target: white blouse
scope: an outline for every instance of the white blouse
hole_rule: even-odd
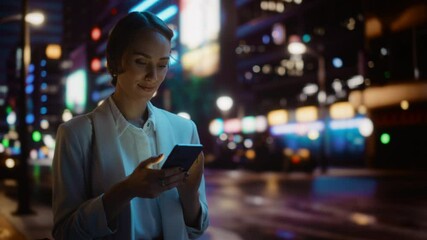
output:
[[[133,171],[142,161],[154,156],[158,155],[156,147],[155,122],[150,105],[147,105],[148,117],[142,128],[134,125],[126,120],[115,104],[113,99],[110,97],[109,99],[111,106],[113,116],[115,120],[116,126],[119,133],[119,147],[126,176],[129,176]],[[131,201],[132,230],[133,228],[132,239],[152,239],[161,235],[162,231],[161,216],[159,208],[159,203],[157,198],[134,198]],[[159,165],[154,165],[153,168],[159,168]]]

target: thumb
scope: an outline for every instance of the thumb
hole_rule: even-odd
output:
[[[139,164],[139,168],[151,168],[151,166],[162,161],[164,157],[163,153],[162,155],[161,153],[160,155],[152,157],[149,158],[144,161],[143,161]]]

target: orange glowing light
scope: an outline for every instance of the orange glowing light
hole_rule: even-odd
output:
[[[99,71],[101,68],[101,63],[100,59],[96,58],[94,58],[93,60],[92,58],[91,65],[91,70],[95,72]]]
[[[102,33],[99,27],[94,27],[96,28],[93,28],[91,32],[91,36],[92,40],[96,41],[100,39]]]
[[[299,156],[292,156],[291,158],[291,162],[294,164],[299,164],[301,160]]]

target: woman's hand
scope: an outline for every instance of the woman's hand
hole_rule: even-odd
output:
[[[156,157],[152,157],[140,163],[130,176],[125,180],[125,186],[129,191],[132,197],[150,198],[154,198],[158,196],[163,192],[170,189],[174,188],[184,183],[186,177],[186,173],[182,171],[182,169],[178,167],[158,170],[159,169],[149,169],[150,166],[159,162],[163,159],[163,154]]]
[[[150,165],[160,162],[163,158],[163,154],[156,157],[152,157],[140,163],[130,176],[123,181],[116,184],[108,191],[104,194],[103,199],[104,209],[110,229],[116,229],[117,224],[115,220],[125,205],[126,206],[134,197],[149,198],[153,198],[158,196],[163,192],[178,186],[178,185],[183,184],[186,174],[179,168],[174,168],[159,170],[149,169]]]
[[[202,151],[198,156],[198,157],[189,170],[186,174],[185,181],[184,179],[184,184],[180,185],[177,186],[178,191],[181,198],[192,197],[197,195],[198,197],[198,191],[201,181],[203,175],[204,167],[204,156]]]
[[[204,157],[203,152],[199,154],[197,160],[193,164],[186,175],[185,183],[177,186],[181,204],[183,208],[184,219],[187,226],[196,227],[196,228],[200,227],[199,224],[201,211],[201,207],[199,199],[199,195],[198,191],[201,181],[203,175],[204,167]]]

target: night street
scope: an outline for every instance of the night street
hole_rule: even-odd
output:
[[[243,170],[219,170],[205,169],[209,207],[210,226],[201,240],[274,239],[376,239],[403,239],[408,240],[427,239],[427,178],[425,172],[412,173],[408,172],[358,169],[331,169],[323,175],[317,169],[312,175],[298,172],[287,173],[279,172],[251,172]],[[16,200],[5,194],[6,188],[2,188],[0,196],[0,232],[4,235],[2,239],[24,239],[22,235],[29,239],[51,238],[52,216],[48,194],[42,200],[39,193],[34,196],[32,206],[37,214],[26,216],[15,216],[11,214],[16,208]]]
[[[285,174],[281,173],[255,173],[239,171],[207,171],[206,175],[212,229],[225,230],[235,239],[407,239],[427,239],[427,179],[422,173],[414,174],[408,174],[401,172],[376,172],[368,170],[346,170],[332,169],[326,175],[298,173]]]

